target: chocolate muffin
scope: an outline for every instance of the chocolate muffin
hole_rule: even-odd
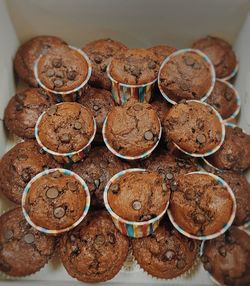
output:
[[[204,269],[208,271],[216,281],[222,285],[235,286],[246,286],[250,285],[250,237],[247,233],[241,230],[236,227],[232,227],[223,235],[218,237],[214,240],[206,241],[204,245],[203,252],[201,259]]]
[[[160,64],[171,54],[176,51],[176,48],[173,47],[168,45],[156,45],[158,46],[154,46],[150,48],[147,49],[151,51],[157,56],[157,57]]]
[[[163,179],[158,173],[151,171],[134,171],[131,168],[131,172],[128,172],[118,178],[110,185],[108,193],[108,202],[113,212],[125,220],[138,222],[143,221],[147,221],[161,214],[165,209],[170,197],[170,189]]]
[[[21,208],[15,208],[3,214],[0,218],[0,271],[1,271],[10,276],[15,276],[17,277],[29,275],[38,271],[45,265],[54,253],[56,246],[56,242],[54,237],[45,235],[33,228],[28,224],[23,216]]]
[[[161,122],[162,124],[166,115],[169,111],[171,107],[171,105],[160,95],[156,97],[151,104],[154,110],[156,111],[159,118]]]
[[[204,100],[211,92],[214,85],[214,71],[212,65],[201,55],[197,51],[191,50],[180,50],[171,55],[168,60],[161,68],[159,73],[158,82],[159,87],[162,93],[170,102],[174,104],[179,102],[182,100]]]
[[[217,152],[210,156],[206,157],[206,160],[216,168],[224,170],[243,171],[250,167],[250,135],[244,133],[242,129],[236,126],[228,124],[226,127],[226,133],[224,142],[221,147]]]
[[[163,124],[164,130],[164,135],[173,142],[185,152],[192,154],[194,156],[200,156],[210,152],[215,152],[219,147],[224,138],[224,128],[216,111],[210,105],[196,101],[187,101],[189,102],[180,103],[172,107],[166,116]]]
[[[4,122],[6,127],[11,133],[23,138],[35,138],[35,134],[34,131],[37,120],[42,113],[52,105],[56,103],[54,98],[51,95],[40,88],[28,88],[12,97],[9,102],[5,110],[4,118]]]
[[[83,89],[83,95],[79,98],[78,102],[92,111],[93,114],[96,121],[97,128],[97,132],[95,137],[94,140],[96,142],[101,142],[103,141],[102,132],[103,123],[109,111],[111,111],[111,110],[114,105],[114,101],[113,101],[111,93],[107,90],[94,88],[88,85]]]
[[[244,175],[240,173],[233,172],[227,171],[223,171],[225,172],[216,172],[216,176],[217,175],[224,179],[228,184],[234,193],[236,200],[237,205],[236,214],[234,222],[234,225],[241,226],[248,222],[250,222],[250,185]]]
[[[41,54],[45,54],[47,52],[52,48],[62,45],[66,45],[66,43],[61,39],[57,37],[53,36],[39,36],[32,38],[20,46],[15,56],[14,63],[14,67],[16,72],[18,76],[28,84],[33,87],[38,87],[38,84],[35,78],[34,71],[34,65],[36,60]]]
[[[106,73],[107,67],[110,63],[113,57],[118,53],[127,49],[125,45],[120,42],[110,39],[102,39],[94,41],[87,44],[83,47],[83,51],[88,55],[91,61],[92,67],[92,73],[89,82],[93,87],[102,88],[107,90],[111,90],[111,82]]]
[[[89,154],[83,161],[76,163],[72,165],[71,170],[76,173],[85,180],[88,186],[91,193],[91,204],[95,207],[104,207],[103,196],[103,192],[106,185],[113,175],[129,167],[126,163],[120,160],[114,155],[110,152],[109,152],[107,148],[99,146],[100,147],[94,147]]]
[[[40,82],[38,83],[44,88],[54,92],[64,92],[68,93],[81,86],[88,79],[89,69],[89,64],[86,58],[80,51],[75,48],[70,47],[65,45],[66,46],[59,46],[51,48],[47,53],[41,56],[37,65],[37,76]]]
[[[120,83],[131,85],[141,85],[145,84],[150,83],[156,79],[158,72],[160,64],[157,56],[153,52],[146,49],[138,48],[136,49],[129,49],[122,51],[114,57],[110,65],[109,69],[109,73],[114,80]]]
[[[38,124],[38,132],[37,139],[39,139],[42,145],[54,152],[61,153],[68,153],[78,151],[85,147],[93,137],[95,133],[95,122],[92,114],[90,110],[78,103],[72,102],[66,102],[56,105],[55,105],[48,109],[46,113],[45,112]]]
[[[10,200],[15,203],[20,204],[21,202],[23,190],[27,183],[37,174],[46,169],[60,167],[60,165],[49,155],[44,152],[34,140],[29,140],[17,144],[2,157],[0,161],[0,191]]]
[[[231,75],[236,67],[237,63],[236,55],[235,54],[233,50],[231,45],[229,43],[222,39],[217,37],[207,36],[207,37],[200,39],[193,43],[192,47],[196,49],[198,49],[205,53],[211,60],[215,68],[217,78],[225,78]]]
[[[116,228],[107,212],[103,211],[89,213],[84,221],[77,227],[64,235],[60,241],[60,256],[64,266],[69,274],[73,277],[83,282],[92,283],[102,282],[112,279],[120,270],[128,254],[129,246],[129,239],[121,234]]]
[[[70,227],[82,217],[87,200],[87,198],[84,187],[79,180],[77,180],[74,176],[63,173],[63,169],[53,169],[55,170],[35,179],[32,182],[26,195],[23,206],[31,221],[35,225],[50,230],[56,230],[60,231]]]
[[[211,94],[207,99],[207,103],[214,107],[220,114],[223,120],[229,119],[231,116],[235,117],[239,111],[240,107],[238,102],[238,98],[236,92],[236,90],[227,82],[220,80],[217,79],[213,90]]]
[[[103,134],[106,139],[105,143],[107,144],[122,156],[131,157],[138,157],[142,155],[156,146],[159,139],[161,135],[161,127],[159,119],[156,112],[150,104],[145,103],[141,103],[133,101],[129,101],[126,105],[122,106],[117,106],[112,109],[107,118],[105,129]]]
[[[156,230],[153,234],[147,237],[132,240],[132,244],[133,254],[140,265],[146,272],[155,277],[165,279],[172,279],[188,271],[194,264],[196,260],[198,248],[198,244],[195,240],[189,239],[177,232],[171,225],[161,222],[160,226]]]
[[[181,229],[187,233],[197,237],[213,235],[222,230],[230,221],[235,208],[234,201],[227,188],[208,173],[190,173],[192,174],[180,175],[177,180],[177,188],[172,194],[170,205],[170,208],[172,219]]]

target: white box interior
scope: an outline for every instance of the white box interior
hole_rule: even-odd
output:
[[[235,84],[241,96],[242,106],[239,124],[250,134],[250,59],[249,55],[250,47],[250,0],[244,0],[125,0],[7,0],[0,0],[0,124],[0,156],[6,151],[9,142],[3,127],[3,113],[9,98],[15,94],[15,85],[13,69],[13,58],[19,45],[33,36],[47,34],[59,36],[72,45],[80,47],[92,40],[105,37],[110,37],[121,41],[131,47],[147,47],[158,44],[169,44],[180,48],[189,47],[193,40],[208,34],[222,37],[233,44],[240,63],[240,70]],[[141,271],[127,272],[121,272],[113,279],[104,285],[125,285],[129,284],[138,285],[213,285],[200,265],[194,274],[184,279],[180,278],[172,280],[159,280],[152,278]],[[76,285],[81,284],[70,277],[56,259],[36,274],[11,283],[15,285],[65,285]],[[0,196],[0,213],[12,205]],[[0,277],[0,285],[10,284]]]

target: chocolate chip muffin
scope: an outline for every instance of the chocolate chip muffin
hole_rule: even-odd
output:
[[[185,152],[192,154],[194,156],[201,156],[207,153],[214,152],[220,147],[221,143],[224,139],[224,127],[217,112],[209,105],[196,101],[187,101],[189,102],[180,103],[172,107],[166,116],[163,124],[164,130],[164,135],[173,142]]]
[[[204,269],[208,271],[216,281],[222,285],[239,286],[245,286],[250,285],[250,239],[249,235],[245,232],[241,230],[236,227],[232,227],[223,235],[218,237],[214,240],[206,241],[204,245],[203,252],[201,259]]]
[[[225,78],[231,75],[236,67],[237,63],[236,55],[235,54],[230,44],[224,40],[220,38],[209,36],[206,37],[201,39],[194,42],[192,46],[194,49],[198,49],[205,53],[211,60],[215,68],[217,78]]]
[[[128,254],[129,246],[129,239],[121,234],[116,228],[107,212],[103,211],[89,213],[84,221],[77,227],[64,235],[60,241],[60,256],[64,266],[69,274],[80,281],[90,283],[94,283],[106,281],[112,279],[120,270]]]
[[[111,90],[111,82],[106,73],[107,67],[110,63],[113,57],[118,53],[127,49],[127,47],[123,44],[121,42],[110,39],[102,39],[94,41],[87,44],[83,47],[83,51],[88,55],[91,61],[92,67],[92,73],[89,82],[93,87],[102,88],[107,90]]]
[[[94,147],[89,154],[83,161],[76,163],[72,165],[71,170],[76,173],[85,180],[88,186],[91,193],[91,204],[95,207],[104,207],[103,196],[103,192],[106,185],[113,175],[129,167],[126,163],[120,160],[114,155],[110,152],[109,152],[107,148],[99,146],[100,147]]]
[[[138,222],[143,221],[147,221],[160,215],[165,209],[170,197],[170,189],[161,176],[156,172],[136,169],[139,171],[134,171],[131,168],[131,172],[128,172],[118,178],[110,185],[108,193],[108,202],[113,212],[125,220]]]
[[[35,62],[40,55],[48,52],[51,48],[67,44],[63,40],[57,37],[53,36],[38,36],[33,38],[32,38],[20,46],[15,56],[14,63],[14,67],[16,72],[18,76],[28,84],[33,87],[38,87],[38,84],[35,78],[34,71],[34,66]]]
[[[162,124],[163,122],[165,117],[169,110],[170,110],[171,106],[161,95],[158,95],[151,103],[151,104],[154,110],[156,111],[159,118],[161,122]]]
[[[177,277],[192,268],[196,260],[198,248],[198,244],[195,240],[189,239],[179,233],[170,225],[162,221],[160,225],[153,234],[147,237],[132,240],[132,244],[133,254],[140,265],[146,272],[155,277],[165,279],[171,279]]]
[[[228,228],[235,210],[235,204],[233,196],[225,186],[211,175],[210,173],[191,173],[184,175],[180,175],[177,180],[177,188],[172,194],[170,204],[171,217],[174,222],[185,232],[190,235],[198,237],[205,236],[210,236],[220,231],[228,224]]]
[[[107,90],[94,88],[88,85],[83,89],[83,91],[82,95],[79,99],[78,102],[86,107],[90,110],[91,110],[93,114],[96,121],[97,128],[97,132],[95,137],[94,140],[96,142],[101,142],[103,141],[102,132],[103,123],[109,111],[111,111],[111,110],[114,105],[114,101],[113,101],[111,93]]]
[[[40,57],[39,61],[35,70],[39,83],[42,87],[51,91],[55,93],[60,92],[68,93],[83,85],[88,79],[89,75],[89,63],[87,57],[80,50],[64,45],[66,46],[59,46],[51,48],[48,52]]]
[[[136,158],[153,149],[158,144],[161,134],[161,127],[159,119],[156,112],[150,104],[131,101],[123,106],[117,106],[112,109],[107,118],[104,133],[105,143],[113,149],[117,153],[127,158],[131,157]]]
[[[145,84],[150,83],[156,79],[158,73],[159,67],[159,63],[158,58],[153,52],[146,49],[138,48],[136,49],[129,49],[122,51],[114,57],[110,65],[109,69],[109,73],[114,80],[118,82],[123,84],[134,85],[141,85]]]
[[[72,224],[78,223],[83,214],[87,201],[86,190],[80,181],[74,176],[63,171],[65,169],[54,169],[41,176],[36,178],[32,181],[26,194],[23,199],[24,200],[23,207],[32,223],[37,226],[46,229],[54,231],[62,231],[74,225]]]
[[[55,251],[56,245],[55,237],[45,235],[33,228],[28,224],[23,216],[21,208],[15,208],[3,214],[0,218],[0,271],[1,271],[10,276],[15,276],[17,277],[29,275],[38,271],[46,264]]]
[[[250,185],[244,175],[240,173],[233,172],[227,171],[223,171],[225,172],[216,172],[216,174],[225,180],[231,188],[234,193],[236,200],[237,205],[236,214],[234,222],[234,226],[235,225],[241,226],[250,221]]]
[[[9,132],[23,138],[35,138],[35,134],[34,131],[36,123],[40,115],[47,109],[52,105],[56,103],[54,98],[51,95],[40,88],[28,88],[12,97],[9,102],[5,110],[4,117],[4,121],[5,125]]]
[[[220,114],[222,118],[224,120],[236,117],[240,109],[240,105],[238,102],[238,96],[237,96],[235,88],[230,84],[228,82],[217,79],[213,90],[211,94],[207,99],[207,103],[214,107]]]
[[[224,170],[243,171],[250,167],[250,136],[242,131],[242,129],[236,126],[226,125],[226,133],[224,142],[221,147],[217,152],[210,156],[205,159],[216,168]]]
[[[10,200],[15,203],[20,204],[22,196],[23,190],[27,183],[37,174],[46,169],[60,167],[60,165],[49,155],[45,153],[37,143],[33,140],[29,140],[17,144],[2,157],[0,161],[0,191]]]
[[[46,147],[48,149],[54,152],[61,153],[66,153],[75,152],[80,150],[86,146],[93,139],[95,132],[95,122],[92,114],[90,110],[78,103],[72,102],[66,102],[56,105],[55,105],[48,109],[46,113],[42,117],[37,126],[38,130],[37,138],[39,143]]]
[[[179,102],[182,100],[204,100],[211,92],[214,85],[214,71],[211,63],[206,60],[201,54],[194,50],[179,50],[171,55],[168,60],[161,68],[159,73],[158,82],[159,88],[165,98],[174,104]]]
[[[150,48],[147,49],[151,51],[157,56],[157,57],[160,64],[171,54],[176,51],[176,48],[173,47],[168,45],[156,45],[158,46],[154,46]]]

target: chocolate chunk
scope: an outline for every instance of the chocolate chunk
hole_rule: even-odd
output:
[[[235,238],[231,235],[230,234],[226,236],[226,241],[231,244],[235,243],[236,239],[235,241]]]
[[[24,241],[29,244],[33,243],[35,240],[35,236],[33,234],[29,233],[24,236]]]
[[[111,190],[113,194],[117,194],[119,191],[119,185],[117,184],[112,184],[110,187],[110,192]]]
[[[68,134],[63,134],[60,139],[62,143],[69,143],[71,139],[70,135]]]
[[[142,206],[140,201],[136,200],[132,202],[132,206],[134,210],[140,210]]]
[[[74,124],[74,128],[77,130],[80,130],[82,127],[82,123],[78,121],[77,120]]]
[[[14,234],[13,231],[9,230],[8,229],[5,233],[4,231],[4,237],[6,241],[11,240],[9,239],[13,238]]]
[[[57,106],[52,106],[52,107],[48,109],[47,114],[51,116],[55,114],[57,111]]]
[[[206,219],[206,218],[203,214],[199,213],[196,213],[193,218],[194,222],[197,224],[201,224],[205,223]]]
[[[99,106],[95,105],[93,107],[94,111],[98,111],[100,109]]]
[[[62,87],[64,83],[62,79],[56,79],[54,82],[54,86],[60,88],[58,87]]]
[[[107,68],[107,65],[106,64],[102,64],[100,67],[100,68],[102,72],[106,72]]]
[[[108,240],[111,244],[115,244],[116,240],[115,235],[113,233],[109,233],[108,236]]]
[[[206,141],[206,136],[203,134],[198,134],[196,138],[196,140],[199,142],[197,143],[204,144]]]
[[[76,77],[77,76],[77,72],[73,70],[72,71],[68,71],[67,73],[67,77],[68,79],[73,81]]]
[[[173,175],[173,174],[169,172],[169,173],[166,174],[166,178],[169,180],[172,180],[174,176]]]
[[[189,56],[185,56],[184,59],[184,63],[188,66],[193,66],[195,62],[195,60],[191,57]]]
[[[53,69],[48,69],[50,70],[47,70],[46,74],[49,78],[50,77],[54,76],[55,73]]]
[[[181,259],[177,261],[176,266],[178,269],[182,269],[186,266],[186,262],[182,259]]]
[[[212,267],[210,263],[208,262],[207,262],[203,264],[205,270],[209,272],[213,271],[212,270]]]
[[[60,171],[56,171],[52,173],[52,177],[54,178],[58,178],[62,176],[62,173]]]
[[[99,179],[95,179],[94,182],[94,183],[97,189],[100,185],[100,180]]]
[[[174,259],[175,255],[175,252],[172,250],[167,250],[164,255],[164,256],[167,261],[172,261],[170,260]]]
[[[101,235],[97,235],[97,237],[95,239],[95,244],[97,244],[99,246],[103,245],[105,242],[105,237],[104,236],[100,234]]]
[[[136,111],[140,111],[144,108],[139,104],[135,104],[134,106],[133,104],[133,109]]]
[[[67,185],[70,190],[72,191],[76,191],[78,189],[78,185],[77,184],[73,182],[69,182]]]
[[[58,197],[59,193],[58,189],[54,187],[52,187],[48,189],[46,193],[47,198],[54,199]]]
[[[177,189],[177,184],[174,180],[173,183],[172,181],[170,187],[172,191],[176,191]]]
[[[154,61],[150,61],[148,64],[148,68],[151,69],[155,69],[156,67],[156,63]]]
[[[53,67],[58,68],[60,68],[62,65],[62,59],[60,58],[54,58],[52,61],[52,63]]]
[[[72,246],[72,250],[71,255],[76,256],[78,256],[80,253],[80,248],[77,246]]]
[[[144,133],[144,137],[147,141],[151,141],[154,137],[154,133],[153,135],[152,131],[149,130]]]
[[[24,106],[22,105],[24,104],[18,103],[16,106],[16,111],[22,111]]]
[[[222,247],[219,247],[218,251],[221,256],[225,257],[226,255],[226,248],[224,246],[220,246]]]
[[[94,58],[95,63],[100,64],[102,61],[102,57],[100,55],[96,55]]]
[[[65,211],[63,207],[58,207],[54,209],[54,216],[57,218],[61,218],[65,215]]]
[[[21,175],[22,180],[26,183],[27,183],[31,180],[31,176],[29,172],[27,170],[23,170],[22,174]]]

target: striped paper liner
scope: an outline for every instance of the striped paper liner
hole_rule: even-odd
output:
[[[74,163],[83,159],[90,150],[91,148],[91,144],[95,137],[97,128],[95,119],[96,118],[92,117],[94,128],[93,133],[87,144],[79,150],[71,152],[65,153],[56,152],[44,146],[40,139],[39,134],[39,125],[43,117],[46,113],[48,110],[42,113],[38,119],[35,128],[35,137],[38,143],[42,148],[44,151],[52,155],[58,162],[63,163],[61,162],[68,163]],[[65,103],[62,102],[55,105],[56,106],[58,106]]]
[[[131,169],[123,170],[112,177],[107,184],[104,190],[103,199],[104,197],[104,203],[107,210],[111,216],[113,221],[115,225],[122,234],[130,237],[137,238],[144,237],[149,235],[153,233],[158,226],[169,205],[168,201],[165,208],[157,217],[151,219],[147,221],[140,222],[134,221],[129,221],[122,218],[115,213],[110,206],[108,200],[108,193],[110,185],[116,180],[122,176],[128,173],[135,172],[146,172],[148,171],[146,169],[134,168]]]
[[[74,228],[75,227],[84,219],[88,212],[90,207],[90,195],[87,184],[85,182],[80,176],[73,172],[69,170],[60,168],[56,168],[52,169],[48,169],[38,174],[34,177],[31,180],[26,186],[23,192],[22,201],[22,210],[25,218],[30,225],[38,230],[47,234],[51,234],[56,235],[66,232]],[[48,229],[35,224],[30,218],[26,210],[25,209],[25,202],[31,186],[35,181],[43,176],[45,176],[55,171],[59,171],[61,173],[65,175],[72,176],[80,183],[84,190],[86,197],[86,203],[84,207],[83,205],[82,213],[81,217],[74,223],[70,226],[66,228],[57,230]]]
[[[235,77],[238,72],[239,68],[239,63],[237,63],[234,69],[231,74],[230,74],[227,76],[223,78],[221,78],[222,80],[227,81],[231,80],[234,76]]]
[[[209,65],[210,71],[211,81],[211,85],[207,92],[200,100],[201,101],[205,101],[211,93],[214,87],[216,79],[215,70],[213,65],[209,57],[202,52],[200,50],[187,48],[188,49],[181,49],[169,55],[163,62],[160,68],[158,75],[158,86],[161,93],[164,98],[170,103],[174,105],[178,103],[177,102],[170,98],[164,91],[161,85],[161,72],[165,65],[172,59],[176,56],[182,54],[189,53],[193,53],[198,55],[204,59]]]
[[[231,215],[228,221],[222,228],[222,229],[215,233],[209,235],[201,236],[194,235],[189,233],[179,226],[175,221],[171,213],[171,208],[167,210],[168,216],[171,222],[178,231],[182,234],[190,238],[200,240],[206,240],[213,239],[223,234],[232,224],[234,220],[236,213],[236,200],[233,192],[227,183],[221,178],[211,173],[201,171],[197,171],[195,172],[191,172],[184,175],[186,176],[194,174],[198,174],[205,175],[212,177],[215,181],[221,185],[226,188],[230,195],[233,202],[233,206]]]

